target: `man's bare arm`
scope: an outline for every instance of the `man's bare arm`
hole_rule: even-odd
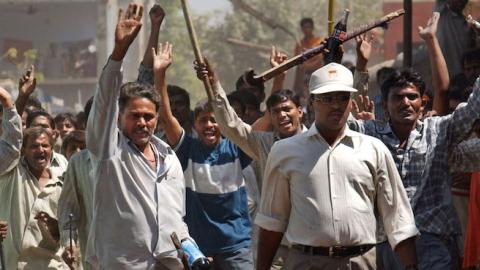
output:
[[[161,97],[161,106],[159,114],[159,119],[165,132],[168,143],[172,146],[176,146],[181,138],[183,130],[177,119],[174,116],[171,110],[169,97],[168,96],[166,78],[166,71],[171,64],[173,56],[172,53],[172,45],[167,42],[164,46],[161,43],[157,52],[154,48],[151,49],[153,57],[153,66],[154,74],[155,88],[159,93]]]
[[[434,91],[434,96],[432,110],[440,115],[444,115],[448,113],[448,101],[449,75],[447,65],[439,44],[436,34],[438,22],[440,15],[441,14],[435,11],[429,20],[425,28],[418,26],[420,37],[425,41],[429,56],[432,75],[432,80]]]
[[[159,32],[163,21],[165,16],[165,12],[161,6],[156,4],[149,10],[149,15],[151,24],[151,28],[150,35],[148,41],[147,48],[145,51],[144,56],[142,61],[142,65],[147,68],[153,68],[153,57],[151,48],[155,48],[157,51],[157,47],[159,38]]]
[[[266,270],[270,269],[271,265],[284,234],[280,232],[269,231],[264,229],[260,227],[259,230],[259,239],[257,255],[257,270]]]
[[[28,99],[35,89],[36,88],[35,67],[32,65],[19,80],[19,90],[18,88],[19,93],[16,101],[16,105],[17,111],[20,116],[22,115]]]
[[[117,146],[118,134],[118,127],[117,123],[118,117],[118,98],[120,94],[120,88],[122,80],[121,64],[130,46],[135,39],[142,25],[141,20],[143,13],[143,6],[131,2],[126,12],[119,8],[118,19],[115,31],[115,43],[113,51],[102,72],[95,95],[87,125],[87,149],[98,159],[103,159],[114,155]]]
[[[415,237],[411,237],[401,242],[396,246],[395,251],[403,265],[406,267],[416,266],[417,264],[416,248],[415,241]]]

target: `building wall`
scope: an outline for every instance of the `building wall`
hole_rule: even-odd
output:
[[[384,36],[384,59],[386,60],[395,58],[398,53],[402,51],[403,37],[403,28],[404,18],[402,17],[390,23],[389,27]],[[413,3],[412,39],[412,43],[421,43],[421,39],[418,34],[418,26],[420,25],[424,26],[427,22],[432,13],[435,3],[434,1],[429,1],[419,2],[417,1]],[[403,1],[389,2],[384,3],[383,9],[385,14],[399,9],[403,8]]]
[[[30,5],[24,4],[20,5],[6,4],[2,4],[0,10],[0,40],[7,38],[13,38],[22,40],[33,41],[34,47],[40,50],[45,50],[51,42],[57,42],[74,41],[90,39],[95,39],[97,34],[96,21],[97,23],[97,15],[95,11],[98,3],[92,2],[81,3],[77,2],[65,2],[63,3],[43,3],[34,5],[36,12],[32,14],[26,14]]]

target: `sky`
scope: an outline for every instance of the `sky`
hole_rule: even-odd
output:
[[[189,4],[194,12],[203,13],[207,11],[215,10],[219,10],[226,11],[230,9],[231,9],[231,4],[229,0],[189,0]]]

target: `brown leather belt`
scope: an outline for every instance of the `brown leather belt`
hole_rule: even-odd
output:
[[[317,247],[301,245],[294,245],[291,247],[306,254],[318,256],[339,257],[343,257],[356,256],[361,255],[365,253],[376,245],[371,244],[366,245],[352,246],[341,246],[321,247]]]

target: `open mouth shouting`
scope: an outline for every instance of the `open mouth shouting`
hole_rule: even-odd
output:
[[[203,134],[206,140],[213,141],[217,140],[215,139],[217,138],[215,129],[207,129],[205,130],[204,130]]]
[[[48,160],[47,155],[46,153],[42,153],[40,154],[36,154],[34,157],[34,162],[39,166],[47,166],[49,161]]]

